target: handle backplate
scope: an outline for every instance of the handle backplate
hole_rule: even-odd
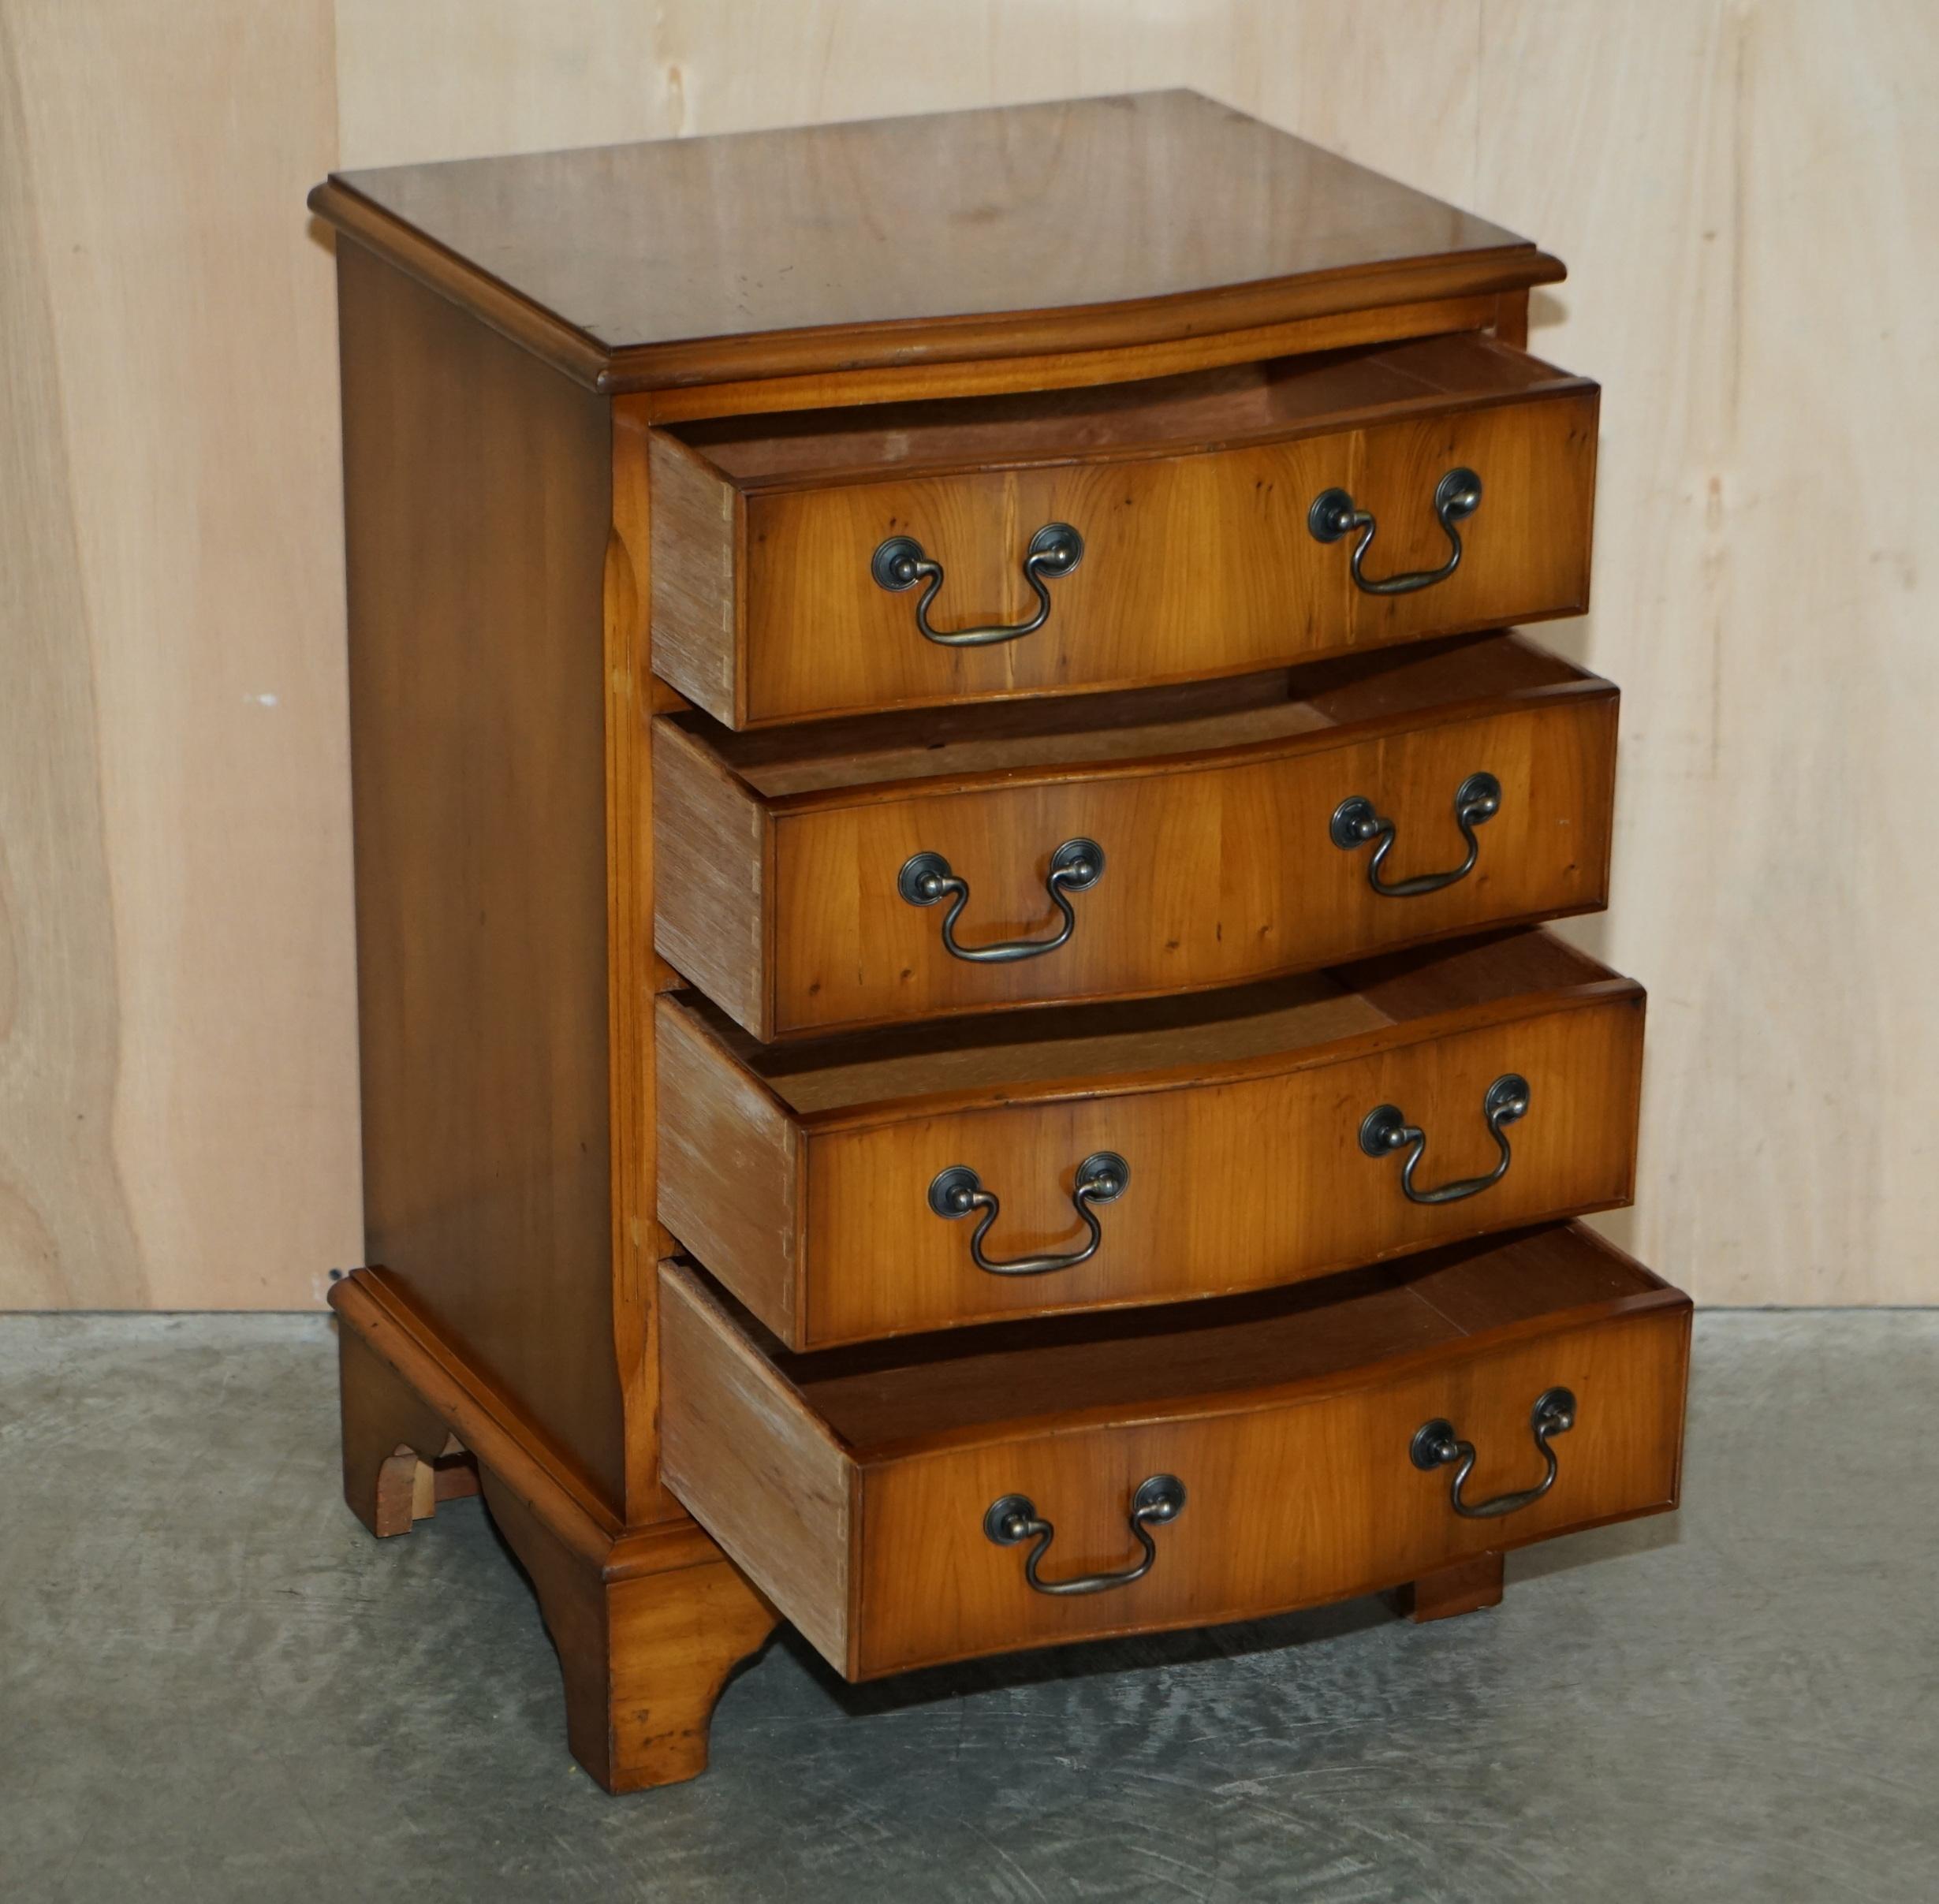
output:
[[[1359,1146],[1368,1157],[1382,1159],[1412,1146],[1401,1174],[1401,1185],[1408,1200],[1418,1204],[1437,1205],[1462,1200],[1485,1190],[1505,1176],[1513,1158],[1504,1128],[1528,1114],[1531,1092],[1527,1080],[1517,1074],[1506,1074],[1493,1081],[1485,1093],[1482,1107],[1485,1122],[1499,1149],[1499,1160],[1493,1170],[1482,1176],[1457,1180],[1427,1190],[1417,1188],[1413,1178],[1427,1147],[1425,1131],[1408,1123],[1400,1108],[1389,1103],[1376,1105],[1363,1120],[1359,1133]]]
[[[1068,523],[1050,523],[1036,530],[1026,552],[1023,572],[1038,602],[1036,611],[1023,623],[975,627],[956,631],[937,630],[928,620],[928,611],[945,579],[942,564],[928,557],[919,542],[908,535],[890,536],[878,546],[871,560],[871,574],[878,586],[889,592],[904,592],[920,583],[927,584],[915,606],[917,631],[934,644],[956,648],[976,647],[1007,642],[1036,632],[1047,620],[1052,604],[1046,582],[1069,574],[1081,562],[1085,548],[1081,534]]]
[[[1477,1459],[1474,1444],[1460,1438],[1452,1424],[1444,1418],[1429,1421],[1417,1429],[1410,1444],[1410,1456],[1415,1467],[1426,1472],[1455,1465],[1450,1491],[1451,1505],[1459,1516],[1477,1519],[1499,1518],[1533,1503],[1548,1492],[1557,1478],[1558,1464],[1552,1439],[1572,1429],[1579,1418],[1576,1399],[1572,1390],[1559,1386],[1546,1390],[1537,1399],[1531,1411],[1531,1428],[1535,1445],[1544,1458],[1546,1470],[1542,1480],[1533,1487],[1473,1503],[1463,1500],[1462,1489]]]
[[[1314,539],[1329,545],[1358,530],[1360,536],[1350,559],[1352,579],[1363,593],[1389,596],[1413,593],[1447,579],[1460,564],[1464,548],[1456,524],[1475,513],[1482,501],[1482,480],[1472,469],[1458,467],[1446,472],[1439,480],[1433,496],[1434,512],[1450,544],[1450,553],[1441,568],[1374,579],[1365,574],[1363,564],[1378,527],[1374,514],[1358,508],[1350,494],[1342,488],[1330,488],[1317,495],[1309,509],[1308,529]]]
[[[1094,1257],[1101,1245],[1103,1231],[1092,1206],[1116,1202],[1128,1188],[1129,1166],[1122,1156],[1107,1151],[1091,1154],[1077,1167],[1072,1201],[1089,1233],[1086,1243],[1074,1253],[1046,1254],[1005,1261],[993,1260],[984,1254],[983,1242],[1001,1211],[997,1195],[985,1189],[977,1173],[966,1164],[950,1165],[938,1173],[929,1186],[927,1200],[934,1214],[952,1221],[980,1210],[983,1213],[970,1238],[970,1257],[976,1267],[987,1273],[1005,1276],[1032,1276],[1076,1266]]]
[[[1031,1498],[1020,1494],[1005,1495],[990,1504],[983,1520],[985,1535],[994,1544],[1008,1548],[1035,1539],[1036,1544],[1025,1562],[1026,1582],[1038,1593],[1059,1597],[1087,1595],[1128,1585],[1148,1574],[1156,1558],[1156,1545],[1147,1529],[1175,1521],[1183,1511],[1188,1499],[1184,1483],[1175,1475],[1163,1474],[1150,1476],[1135,1489],[1128,1516],[1128,1526],[1142,1548],[1142,1559],[1127,1569],[1048,1582],[1039,1577],[1038,1567],[1054,1537],[1054,1524],[1038,1517]]]
[[[1065,841],[1052,853],[1046,881],[1047,894],[1062,916],[1061,927],[1050,939],[1005,942],[983,947],[965,947],[956,939],[955,927],[971,896],[968,882],[953,873],[949,861],[940,854],[926,851],[912,855],[898,871],[898,894],[909,904],[926,908],[948,898],[951,903],[942,923],[942,940],[950,956],[971,963],[1008,963],[1045,955],[1065,944],[1076,928],[1076,915],[1066,895],[1090,891],[1104,875],[1106,859],[1103,850],[1094,840],[1080,837]]]
[[[1379,814],[1372,801],[1363,796],[1352,796],[1337,806],[1329,822],[1329,836],[1334,846],[1348,852],[1378,840],[1367,870],[1371,889],[1383,897],[1404,898],[1426,895],[1452,885],[1468,874],[1476,864],[1479,848],[1475,829],[1490,820],[1500,810],[1502,798],[1501,784],[1493,774],[1482,771],[1469,774],[1456,790],[1453,810],[1456,823],[1466,843],[1467,854],[1460,865],[1452,870],[1388,882],[1382,878],[1383,865],[1397,837],[1395,822]]]

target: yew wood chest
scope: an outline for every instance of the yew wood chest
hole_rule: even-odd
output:
[[[1632,1196],[1645,1008],[1641,989],[1542,928],[1607,900],[1618,691],[1512,626],[1581,613],[1590,591],[1598,389],[1527,351],[1528,295],[1562,268],[1526,240],[1199,98],[1173,93],[350,173],[311,196],[338,241],[368,1265],[338,1283],[346,1496],[379,1535],[476,1490],[531,1576],[564,1666],[571,1749],[616,1790],[699,1772],[720,1686],[783,1618],[850,1679],[1091,1637],[1218,1622],[1391,1589],[1417,1619],[1493,1604],[1508,1548],[1676,1503],[1690,1303],[1576,1220]]]

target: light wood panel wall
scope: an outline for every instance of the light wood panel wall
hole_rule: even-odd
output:
[[[336,151],[334,24],[328,1],[0,0],[0,580],[6,688],[0,698],[0,1302],[13,1306],[300,1306],[319,1302],[330,1265],[356,1261],[360,1231],[332,275],[328,255],[307,235],[302,195]]]
[[[1939,1176],[1929,1157],[1939,1006],[1923,964],[1939,927],[1923,813],[1939,799],[1939,646],[1931,635],[1939,500],[1923,463],[1939,407],[1930,315],[1939,240],[1939,14],[1923,0],[289,0],[271,9],[242,0],[0,0],[0,475],[7,682],[0,733],[0,1306],[304,1306],[358,1243],[333,321],[327,255],[304,227],[302,190],[334,163],[356,166],[1188,84],[1534,235],[1572,264],[1572,281],[1538,301],[1533,347],[1605,382],[1595,613],[1544,635],[1626,688],[1615,911],[1575,933],[1652,991],[1641,1202],[1616,1233],[1708,1301],[1939,1301]]]

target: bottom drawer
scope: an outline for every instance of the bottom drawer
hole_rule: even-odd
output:
[[[662,1466],[667,1482],[712,1536],[837,1668],[856,1680],[1011,1649],[1243,1619],[1392,1587],[1480,1553],[1676,1505],[1691,1313],[1689,1299],[1582,1227],[1565,1224],[1455,1246],[1327,1281],[1166,1310],[1055,1320],[804,1354],[789,1354],[703,1274],[681,1262],[662,1265]]]

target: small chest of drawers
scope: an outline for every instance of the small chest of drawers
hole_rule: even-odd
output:
[[[1492,1604],[1507,1548],[1676,1502],[1690,1304],[1576,1220],[1633,1194],[1645,1008],[1641,989],[1542,928],[1607,901],[1618,692],[1512,626],[1581,613],[1588,602],[1598,392],[1527,350],[1527,296],[1561,268],[1524,240],[1189,94],[1167,94],[334,177],[311,199],[339,235],[368,1264],[338,1284],[346,1496],[380,1535],[477,1490],[531,1576],[564,1664],[572,1749],[612,1790],[692,1776],[725,1677],[784,1617],[851,1679],[1085,1638],[1230,1620],[1388,1589],[1425,1619]]]

